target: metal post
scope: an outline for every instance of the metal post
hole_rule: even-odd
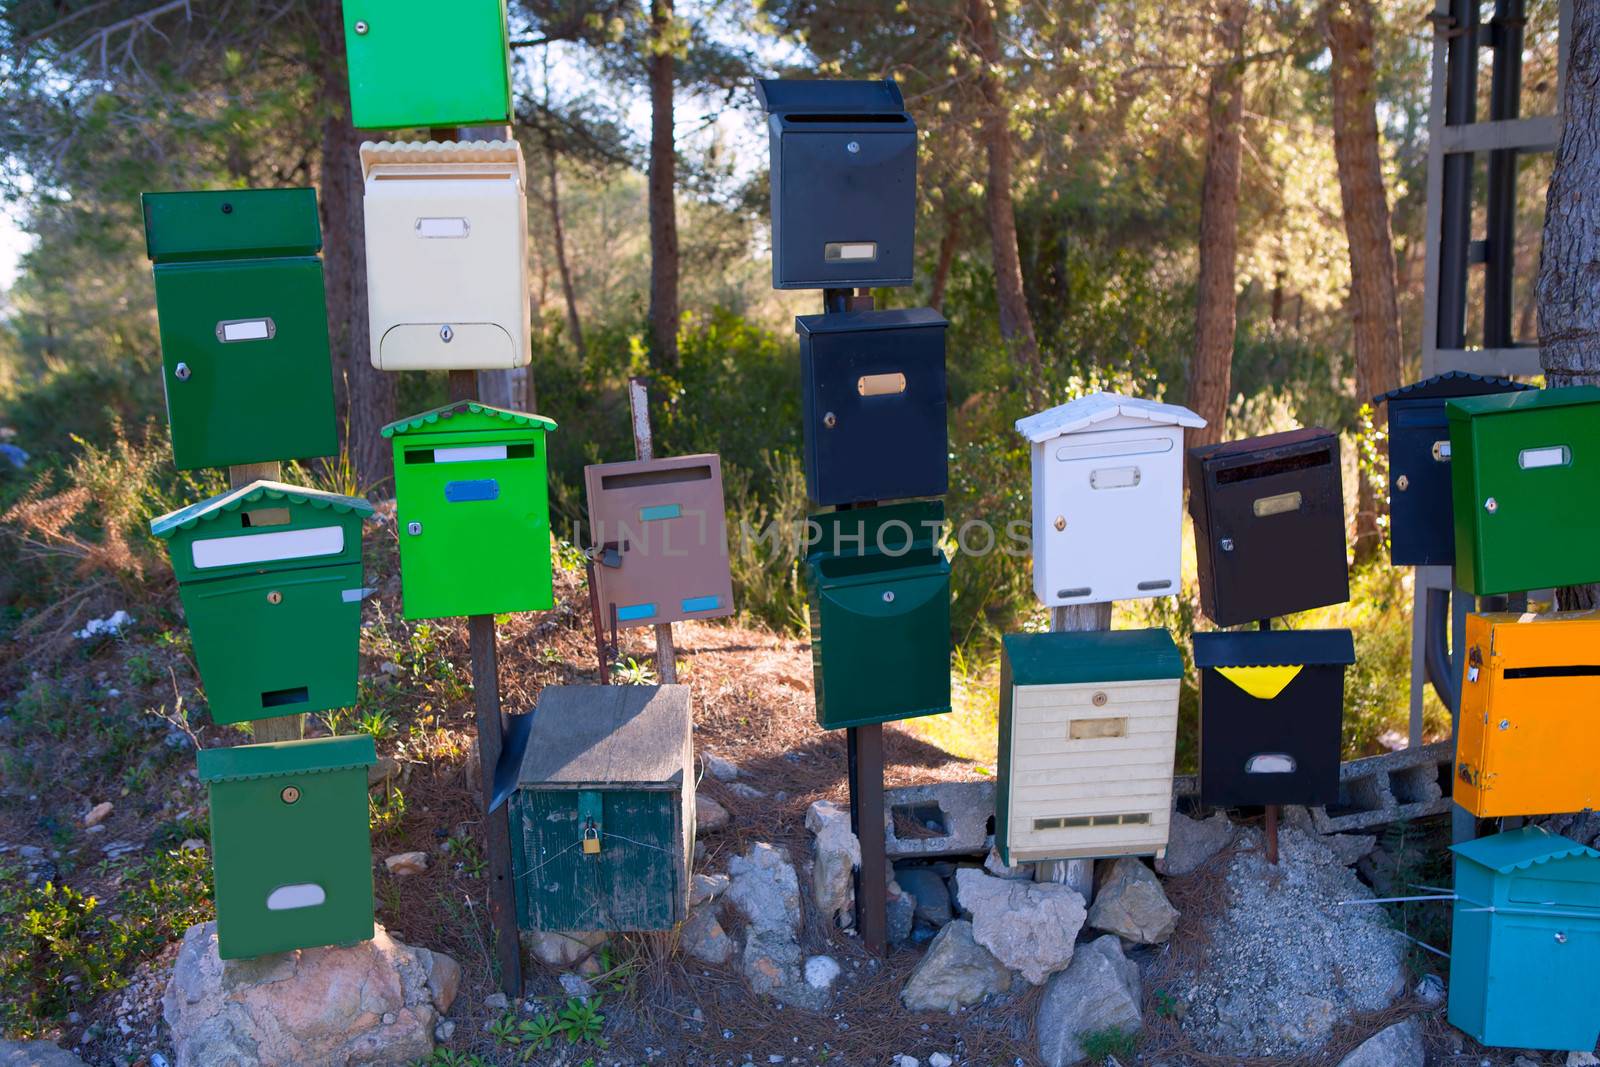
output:
[[[1468,267],[1471,241],[1471,185],[1473,158],[1469,152],[1447,154],[1442,161],[1443,180],[1439,243],[1439,273],[1436,348],[1457,349],[1465,347],[1465,324]],[[1445,126],[1461,126],[1474,122],[1477,81],[1477,43],[1479,20],[1477,0],[1450,0],[1446,67]]]
[[[1086,905],[1092,902],[1094,886],[1094,860],[1090,858],[1047,861],[1034,863],[1035,881],[1064,884],[1080,893]],[[1111,629],[1113,604],[1108,603],[1052,607],[1051,612],[1051,631],[1058,632],[1107,631]]]
[[[1513,304],[1516,184],[1519,153],[1513,146],[1488,151],[1484,310],[1484,346],[1491,349],[1512,347],[1515,342]],[[1500,121],[1518,118],[1522,83],[1522,55],[1524,32],[1523,0],[1497,0],[1495,13],[1489,25],[1489,39],[1494,51],[1490,99],[1490,121]]]

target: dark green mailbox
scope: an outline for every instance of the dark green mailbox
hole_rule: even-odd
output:
[[[1479,596],[1600,582],[1600,420],[1600,386],[1582,386],[1461,398],[1448,403],[1455,533],[1457,585]]]
[[[167,541],[213,721],[222,724],[349,706],[356,700],[361,602],[367,592],[361,579],[362,522],[373,513],[368,501],[262,480],[152,520],[152,532]]]
[[[553,606],[552,571],[548,501],[546,435],[556,424],[549,419],[463,400],[387,425],[381,432],[393,442],[404,618],[421,619],[544,610]]]
[[[530,930],[654,931],[671,929],[686,913],[694,822],[690,689],[682,686],[548,686],[540,692],[536,711],[513,722],[511,740],[499,764],[515,787],[507,785],[519,927]]]
[[[836,511],[812,516],[814,540],[806,555],[817,721],[825,730],[852,727],[950,711],[950,566],[939,546],[945,514],[942,501],[918,501],[878,507]]]
[[[353,126],[369,129],[502,125],[510,122],[511,102],[506,3],[502,0],[453,0],[447,5],[434,0],[344,0],[343,13]]]
[[[311,188],[150,193],[142,196],[148,255],[153,262],[165,391],[176,467],[183,470],[334,455],[337,449],[320,235],[315,192]]]
[[[373,937],[373,887],[367,792],[367,768],[377,761],[373,739],[365,734],[204,750],[198,753],[199,776],[209,787],[219,954],[224,959],[242,959],[301,948],[355,943]]]

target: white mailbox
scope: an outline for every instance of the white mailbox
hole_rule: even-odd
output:
[[[360,150],[365,186],[364,204],[372,363],[382,370],[447,369],[503,369],[525,365],[530,361],[525,168],[520,145],[513,141],[364,143]]]
[[[1015,427],[1031,442],[1034,585],[1036,595],[1049,607],[1171,595],[1179,591],[1181,559],[1183,428],[1204,426],[1206,421],[1184,407],[1098,392],[1017,421]]]

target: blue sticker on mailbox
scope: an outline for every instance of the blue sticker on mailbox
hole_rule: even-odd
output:
[[[682,599],[681,610],[687,613],[708,611],[717,609],[720,605],[720,598],[716,596],[703,596]]]
[[[649,521],[673,519],[681,517],[681,507],[677,504],[642,507],[640,513],[640,521]]]
[[[450,481],[445,485],[445,497],[448,502],[490,501],[498,498],[498,482],[494,479]]]
[[[643,618],[647,618],[657,614],[656,605],[652,603],[639,604],[623,606],[617,609],[617,620],[622,621],[628,621]]]

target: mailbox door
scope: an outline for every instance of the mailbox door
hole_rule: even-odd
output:
[[[400,545],[404,618],[417,619],[545,610],[553,606],[545,437],[540,431],[497,435],[479,433],[407,434],[394,437],[397,490],[397,528]]]
[[[176,466],[183,470],[333,455],[337,449],[322,264],[315,256],[294,258],[158,264],[154,271],[162,348],[163,376]]]
[[[1179,587],[1181,508],[1180,432],[1153,426],[1147,429],[1070,434],[1035,446],[1035,462],[1043,465],[1043,499],[1035,499],[1034,538],[1036,592],[1048,606],[1172,595]]]
[[[1395,566],[1451,565],[1455,558],[1451,478],[1451,450],[1448,424],[1442,402],[1411,404],[1392,402],[1389,421],[1390,442],[1391,561]]]
[[[310,568],[181,584],[180,589],[195,655],[213,721],[222,724],[351,706],[357,695],[362,578],[360,565]]]
[[[432,0],[349,0],[343,6],[353,126],[375,129],[506,124],[511,116],[507,20],[504,0],[453,0],[446,10]]]
[[[1530,915],[1498,916],[1492,927],[1486,994],[1487,1020],[1481,1040],[1485,1045],[1562,1050],[1594,1048],[1600,1028],[1594,1008],[1600,996],[1600,929],[1593,919]]]
[[[865,329],[858,332],[802,334],[803,417],[808,495],[820,506],[943,495],[948,487],[948,444],[946,414],[945,328],[940,326],[905,329]]]
[[[912,284],[913,276],[917,136],[909,116],[898,114],[839,116],[789,114],[772,118],[779,144],[773,179],[773,285],[780,289]]]
[[[1339,801],[1339,767],[1342,744],[1343,668],[1306,664],[1277,695],[1267,700],[1253,695],[1214,669],[1202,670],[1200,752],[1202,803],[1214,806],[1286,804],[1329,805]]]

